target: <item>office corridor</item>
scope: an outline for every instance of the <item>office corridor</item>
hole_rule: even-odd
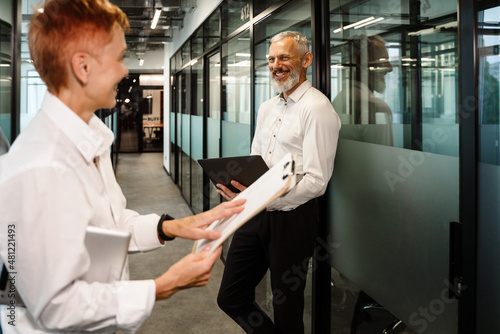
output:
[[[139,330],[137,334],[156,334],[161,333],[170,334],[237,334],[244,333],[234,322],[219,309],[216,303],[216,297],[223,270],[223,263],[217,260],[208,286],[179,292],[167,300],[156,303],[152,315]],[[174,217],[183,217],[193,214],[182,197],[181,192],[164,170],[162,161],[163,153],[144,153],[142,154],[119,154],[116,177],[127,199],[128,207],[142,214],[153,213],[168,213]],[[166,271],[169,267],[191,251],[194,242],[177,238],[163,248],[149,253],[133,254],[129,257],[131,279],[154,279]],[[346,287],[345,279],[334,272],[332,278],[332,319],[332,334],[352,334],[350,327],[352,317],[359,290],[354,286]],[[370,318],[361,319],[355,334],[378,334],[396,318],[384,310],[376,309],[364,314]],[[416,333],[402,326],[390,334],[414,334]],[[258,300],[264,299],[265,286],[260,286],[257,290]],[[306,317],[306,333],[310,333],[310,318]],[[307,286],[306,295],[311,293],[310,285]],[[310,312],[310,306],[306,306],[305,313]]]
[[[232,334],[243,333],[235,323],[219,309],[216,303],[216,297],[223,269],[222,261],[217,261],[208,286],[181,291],[174,295],[170,299],[156,303],[152,315],[144,324],[137,333],[142,334],[173,333],[171,334],[225,333]],[[142,154],[120,154],[116,175],[119,183],[127,199],[128,208],[135,210],[142,214],[153,213],[168,213],[174,217],[184,217],[192,214],[177,188],[164,170],[162,161],[163,153],[144,153]],[[158,277],[172,265],[190,252],[193,245],[192,241],[177,239],[168,243],[164,248],[148,253],[130,255],[130,265],[131,279],[150,279]]]

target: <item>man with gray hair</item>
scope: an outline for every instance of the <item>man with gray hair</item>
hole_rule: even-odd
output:
[[[328,98],[312,86],[306,77],[307,68],[312,64],[313,55],[308,50],[308,39],[298,32],[286,31],[271,38],[268,61],[272,86],[278,95],[263,103],[259,109],[256,130],[252,145],[251,154],[260,154],[271,169],[286,153],[293,153],[295,160],[295,170],[298,176],[296,185],[289,192],[272,202],[266,209],[244,225],[234,234],[229,251],[218,297],[219,307],[241,326],[247,333],[304,333],[303,315],[305,286],[309,260],[312,256],[316,238],[317,225],[319,220],[317,197],[323,195],[332,174],[340,126],[340,121]],[[264,276],[270,268],[273,297],[274,323],[255,302],[255,289]],[[237,195],[219,183],[218,192],[229,201]],[[244,186],[233,180],[231,185],[240,190],[245,190]]]

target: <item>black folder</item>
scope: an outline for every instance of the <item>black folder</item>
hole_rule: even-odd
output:
[[[231,180],[235,180],[247,187],[249,186],[261,176],[270,169],[268,167],[260,155],[250,155],[246,156],[229,157],[206,159],[199,159],[198,161],[204,171],[215,185],[219,183],[225,186],[235,193],[239,193],[240,191],[233,187],[230,183]]]

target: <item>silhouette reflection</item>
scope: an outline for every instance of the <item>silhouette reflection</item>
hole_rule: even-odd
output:
[[[374,91],[381,94],[386,91],[386,74],[392,71],[392,66],[389,61],[389,57],[385,41],[378,35],[369,36],[362,34],[354,36],[348,40],[349,46],[349,62],[351,69],[351,80],[344,81],[342,89],[332,102],[344,125],[340,134],[341,138],[392,146],[394,142],[392,123],[392,113],[388,104],[380,98],[374,95]]]

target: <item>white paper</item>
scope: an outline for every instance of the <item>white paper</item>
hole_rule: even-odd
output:
[[[236,196],[234,200],[243,198],[247,200],[241,213],[213,222],[207,229],[211,229],[220,230],[222,233],[221,237],[215,240],[201,239],[196,242],[193,248],[193,252],[197,253],[203,249],[206,245],[211,245],[211,252],[218,248],[224,241],[242,225],[265,208],[270,203],[275,199],[283,194],[295,185],[294,160],[290,153],[257,180],[250,186]]]

